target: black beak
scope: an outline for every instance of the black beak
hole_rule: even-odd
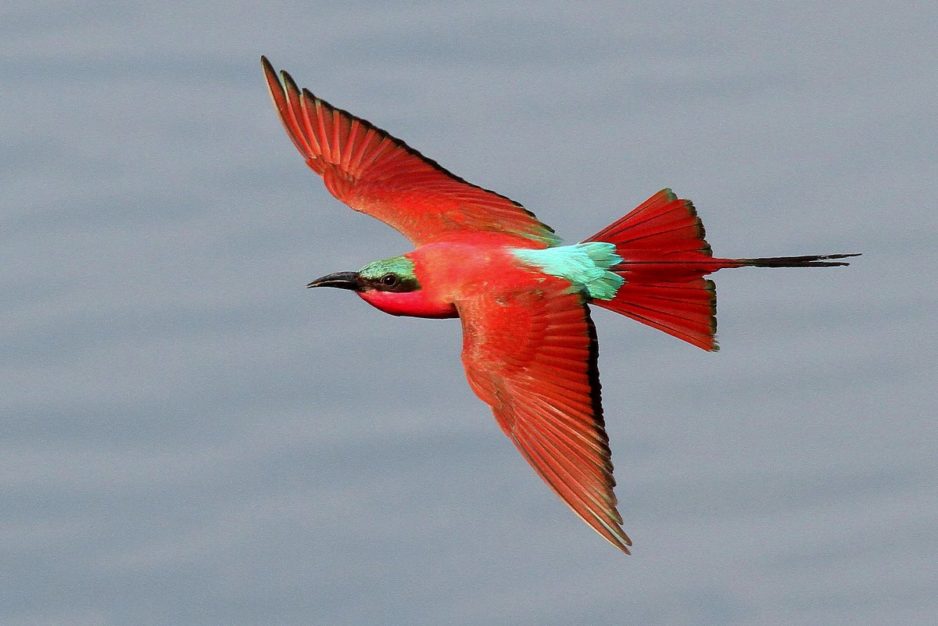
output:
[[[319,278],[309,283],[306,288],[323,287],[331,287],[356,291],[361,290],[361,283],[357,272],[337,272]]]

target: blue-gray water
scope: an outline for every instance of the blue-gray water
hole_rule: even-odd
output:
[[[925,3],[755,4],[658,2],[569,5],[534,2],[512,4],[256,3],[14,3],[0,9],[0,618],[3,624],[438,623],[495,624],[928,623],[938,614],[938,508],[936,320],[938,9]],[[323,98],[374,121],[462,176],[521,201],[571,241],[594,232],[664,185],[696,201],[718,255],[743,256],[862,251],[853,267],[825,270],[736,270],[718,274],[721,352],[711,355],[605,311],[597,311],[606,412],[625,527],[635,541],[633,557],[620,555],[566,510],[524,463],[464,382],[458,322],[400,319],[380,314],[346,292],[305,291],[309,279],[408,249],[393,231],[338,204],[305,167],[274,116],[257,59],[262,52]]]

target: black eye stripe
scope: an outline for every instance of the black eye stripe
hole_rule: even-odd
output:
[[[407,292],[419,289],[419,285],[415,279],[409,277],[405,277],[392,273],[387,273],[378,277],[366,279],[367,283],[371,288],[379,291],[394,292]]]

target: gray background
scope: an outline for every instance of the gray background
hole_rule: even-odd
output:
[[[938,612],[938,488],[935,433],[938,131],[937,10],[932,3],[754,3],[516,4],[252,3],[4,3],[0,16],[0,623],[188,623],[904,623],[932,621]],[[863,251],[853,267],[827,270],[736,270],[718,274],[722,352],[710,355],[607,311],[596,312],[608,423],[626,528],[636,543],[633,557],[620,555],[567,511],[523,462],[463,380],[458,322],[386,317],[343,291],[305,291],[307,280],[409,249],[395,232],[338,204],[305,167],[276,120],[257,62],[263,52],[315,93],[384,127],[463,177],[521,201],[572,242],[601,228],[665,185],[696,201],[718,255],[743,256]]]

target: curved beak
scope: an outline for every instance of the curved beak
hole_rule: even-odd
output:
[[[337,272],[316,279],[308,284],[306,288],[323,287],[331,287],[356,291],[361,290],[361,283],[357,272]]]

